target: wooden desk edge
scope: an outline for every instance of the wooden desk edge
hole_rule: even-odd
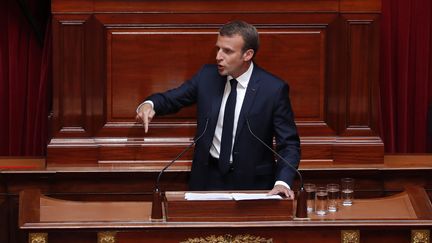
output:
[[[419,219],[432,220],[432,205],[427,193],[426,192],[423,187],[409,185],[405,186],[405,190],[408,194],[412,205],[415,211],[418,218]]]
[[[40,202],[41,194],[39,189],[26,189],[28,190],[21,191],[19,197],[19,226],[21,227],[28,223],[36,223],[40,222]]]

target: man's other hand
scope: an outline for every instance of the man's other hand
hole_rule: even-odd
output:
[[[282,185],[275,185],[273,189],[267,194],[272,195],[282,195],[280,196],[284,197],[291,199],[294,199],[294,192],[286,187]]]
[[[146,133],[148,132],[148,128],[149,124],[153,118],[155,114],[155,112],[150,104],[144,103],[139,109],[137,114],[136,116],[136,120],[143,123],[144,128]]]

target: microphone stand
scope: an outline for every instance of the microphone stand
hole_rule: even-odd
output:
[[[159,186],[160,179],[162,175],[165,171],[168,168],[193,146],[202,138],[205,133],[207,129],[209,118],[207,118],[206,121],[204,131],[191,143],[168,164],[162,169],[158,175],[156,182],[155,188],[153,191],[152,205],[151,220],[154,221],[160,221],[163,219],[162,200],[162,193]]]
[[[292,169],[296,172],[299,177],[300,181],[300,188],[297,196],[296,211],[296,218],[301,219],[306,219],[308,218],[307,213],[307,194],[304,188],[303,183],[303,179],[301,174],[298,169],[292,166],[289,162],[273,149],[270,147],[263,141],[257,136],[255,135],[251,129],[250,125],[249,120],[247,117],[246,120],[249,132],[261,143],[268,149],[274,153],[277,157],[283,161]]]
[[[304,219],[308,218],[307,211],[307,195],[306,191],[302,185],[299,190],[297,197],[296,213],[296,217],[300,219]]]
[[[153,221],[162,221],[163,217],[162,208],[162,194],[160,190],[156,187],[153,192],[152,204],[151,219]]]

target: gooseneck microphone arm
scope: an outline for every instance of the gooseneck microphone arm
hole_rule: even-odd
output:
[[[303,179],[303,178],[301,174],[298,169],[293,166],[284,158],[272,148],[269,146],[257,136],[255,135],[250,126],[249,120],[246,116],[246,120],[249,132],[262,144],[281,160],[287,164],[290,168],[296,172],[300,180],[300,188],[298,193],[296,213],[296,218],[301,220],[308,219],[307,210],[307,194],[304,188]]]
[[[180,153],[168,164],[159,172],[156,182],[155,188],[153,192],[152,209],[151,216],[151,220],[160,221],[163,219],[162,204],[162,194],[159,187],[160,179],[165,170],[168,168],[176,161],[194,145],[202,138],[206,131],[208,126],[209,118],[208,116],[206,119],[205,127],[202,133]]]
[[[159,190],[160,180],[160,179],[162,175],[165,171],[168,168],[176,161],[183,156],[184,152],[185,153],[201,139],[205,133],[207,129],[208,125],[209,118],[207,117],[204,129],[202,133],[195,139],[180,153],[168,164],[159,172],[156,182],[156,190]]]
[[[303,183],[303,178],[301,174],[298,169],[293,166],[284,158],[277,152],[272,148],[269,146],[257,136],[255,134],[252,130],[250,126],[249,120],[247,117],[246,120],[249,132],[262,144],[268,149],[273,152],[276,156],[287,164],[292,170],[296,172],[299,177],[300,181],[300,187],[302,190],[304,186]]]

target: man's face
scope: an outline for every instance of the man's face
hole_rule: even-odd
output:
[[[250,49],[245,52],[242,51],[244,44],[243,38],[240,35],[236,34],[232,36],[223,36],[219,35],[216,44],[216,52],[217,50],[216,58],[218,69],[219,74],[223,76],[230,75],[236,78],[242,74],[247,70],[249,66],[249,62],[252,58],[254,50]]]

